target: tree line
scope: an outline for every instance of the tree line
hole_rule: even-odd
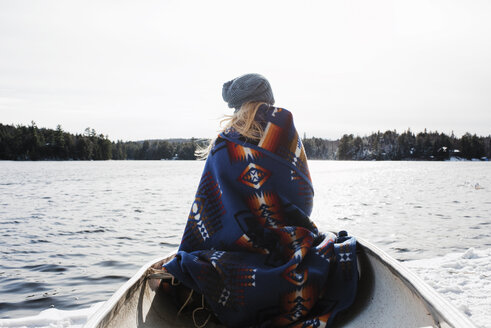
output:
[[[179,139],[132,141],[126,142],[109,140],[108,135],[98,134],[94,129],[86,128],[83,134],[72,134],[64,131],[59,124],[56,129],[39,128],[32,121],[30,126],[16,125],[4,125],[0,123],[0,160],[147,160],[173,159],[186,160],[192,160],[196,159],[195,153],[198,148],[206,147],[209,141],[205,139]],[[395,131],[376,132],[363,137],[346,134],[339,140],[329,140],[315,137],[302,139],[308,159],[355,160],[446,160],[453,156],[468,159],[491,158],[491,136],[483,137],[467,133],[460,138],[456,137],[453,133],[449,136],[443,133],[425,131],[415,134],[409,129],[400,134]]]
[[[377,132],[363,137],[345,134],[340,140],[333,141],[317,138],[303,139],[304,146],[308,157],[312,159],[366,160],[446,160],[452,157],[467,159],[478,159],[491,158],[491,136],[481,137],[467,133],[460,138],[456,137],[453,133],[449,136],[443,133],[425,131],[415,134],[409,129],[400,134],[396,131]]]
[[[72,134],[64,131],[59,124],[56,129],[39,128],[33,121],[30,126],[16,125],[4,125],[0,123],[0,160],[122,160],[152,160],[169,159],[192,160],[196,159],[195,154],[197,147],[204,147],[207,141],[194,139],[148,140],[137,142],[110,141],[107,135],[99,134],[93,129],[86,128],[83,134]]]

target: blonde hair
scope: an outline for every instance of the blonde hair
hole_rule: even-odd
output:
[[[253,141],[257,141],[261,139],[264,133],[264,129],[260,122],[255,120],[256,113],[261,105],[266,104],[265,102],[247,102],[240,107],[233,115],[226,115],[220,122],[220,126],[223,126],[219,132],[223,132],[228,130],[233,129],[249,140]],[[195,153],[195,156],[199,159],[206,159],[216,139],[210,141],[209,145],[204,148],[198,148]]]

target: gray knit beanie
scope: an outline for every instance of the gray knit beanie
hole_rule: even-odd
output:
[[[227,102],[229,108],[235,108],[237,111],[244,103],[252,101],[261,101],[273,105],[275,101],[273,95],[271,87],[267,79],[261,75],[257,74],[245,74],[223,84],[222,92],[222,96],[225,102]]]

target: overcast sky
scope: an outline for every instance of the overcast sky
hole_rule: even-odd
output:
[[[33,120],[41,127],[55,128],[58,124],[71,133],[82,133],[87,126],[114,139],[133,140],[176,137],[211,137],[216,134],[219,118],[231,112],[221,98],[221,84],[239,75],[256,72],[266,76],[272,85],[277,105],[292,110],[300,134],[327,138],[339,138],[345,133],[364,135],[379,130],[396,129],[400,132],[408,127],[417,132],[426,129],[461,135],[467,131],[483,135],[491,134],[491,0],[418,0],[396,1],[377,0],[263,1],[168,0],[152,1],[76,1],[0,0],[0,124],[28,124]]]

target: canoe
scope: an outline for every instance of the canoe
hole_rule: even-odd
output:
[[[427,284],[396,260],[374,245],[358,237],[358,257],[360,272],[359,286],[355,302],[348,310],[338,315],[335,320],[334,327],[454,327],[470,328],[475,326],[471,321]],[[84,327],[88,328],[137,327],[194,327],[192,316],[183,313],[177,317],[175,304],[155,287],[156,280],[148,278],[152,271],[151,267],[156,263],[161,263],[171,258],[172,253],[165,257],[150,262],[144,266],[89,318]],[[224,327],[211,321],[205,327]]]

